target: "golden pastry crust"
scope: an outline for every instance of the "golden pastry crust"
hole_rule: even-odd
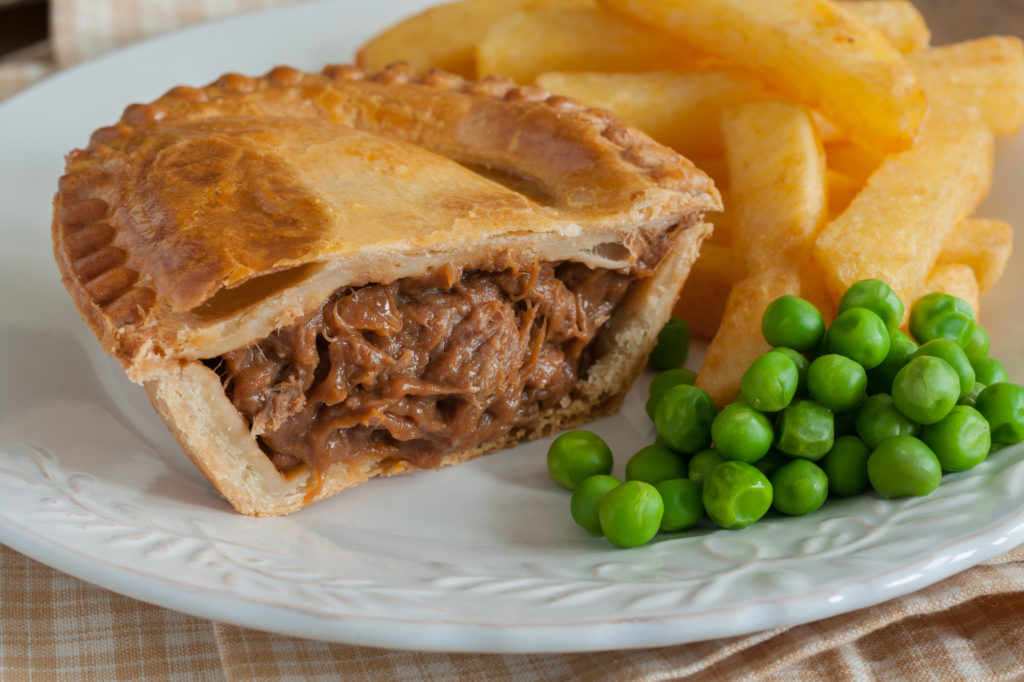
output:
[[[313,312],[338,289],[414,277],[454,264],[462,269],[492,271],[528,263],[574,261],[598,268],[629,270],[652,234],[670,234],[670,245],[651,275],[634,283],[595,341],[597,358],[572,392],[530,426],[443,456],[442,467],[613,412],[638,374],[709,229],[702,214],[721,208],[711,180],[686,160],[605,112],[497,76],[473,83],[437,70],[419,78],[401,63],[374,75],[350,66],[330,66],[315,75],[280,66],[259,79],[230,73],[204,88],[176,87],[151,104],[128,106],[118,124],[95,131],[87,148],[71,152],[54,201],[53,246],[64,283],[103,346],[148,393],[152,402],[188,455],[239,512],[256,515],[285,514],[372,477],[416,470],[409,462],[359,454],[322,472],[303,465],[284,474],[278,471],[225,393],[220,375],[201,362],[249,346]]]
[[[613,268],[626,263],[604,248],[639,228],[662,229],[682,216],[717,209],[719,198],[710,180],[685,160],[604,112],[496,77],[472,83],[438,71],[419,78],[402,64],[370,76],[351,66],[328,67],[319,76],[280,66],[259,79],[229,73],[203,89],[176,87],[151,104],[128,106],[119,124],[95,131],[86,149],[72,151],[54,203],[53,246],[66,285],[107,351],[120,361],[132,379],[140,382],[185,360],[209,357],[244,345],[299,317],[339,286],[392,280],[445,263],[454,244],[467,268],[490,262],[510,251]]]

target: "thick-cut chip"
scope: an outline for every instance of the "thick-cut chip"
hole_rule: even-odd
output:
[[[829,168],[839,171],[853,178],[857,178],[863,182],[874,172],[883,160],[884,156],[848,140],[839,140],[825,143],[826,157]]]
[[[777,296],[800,293],[800,277],[795,271],[775,269],[764,272],[762,277],[746,279],[733,285],[725,304],[725,310],[716,333],[709,346],[698,375],[697,385],[707,390],[719,407],[729,403],[739,393],[739,382],[743,372],[754,359],[771,348],[760,332],[760,322],[766,308]]]
[[[824,152],[809,113],[798,104],[780,101],[764,101],[733,108],[723,113],[722,126],[729,172],[732,222],[732,242],[737,280],[767,268],[778,267],[789,269],[806,258],[826,211],[826,185]]]
[[[743,371],[767,346],[761,335],[760,322],[764,309],[774,298],[786,294],[805,295],[810,291],[821,289],[819,275],[814,272],[810,252],[816,234],[826,218],[826,169],[823,149],[810,113],[797,103],[763,100],[723,111],[722,127],[730,178],[732,266],[736,282],[727,300],[719,330],[709,346],[697,382],[720,406],[735,397]]]
[[[935,267],[946,265],[967,265],[973,269],[980,291],[985,291],[993,286],[1005,270],[1012,252],[1013,230],[1008,224],[1000,220],[971,218],[964,221],[948,233],[942,244],[942,248]],[[703,282],[723,282],[725,290],[720,297],[722,304],[731,284],[732,266],[732,255],[728,246],[729,212],[710,214],[708,218],[714,225],[714,234],[703,244],[699,259],[692,268],[691,277],[698,275]],[[841,183],[853,183],[850,179],[838,180],[841,174],[829,169],[828,178],[830,209],[831,214],[834,193],[849,191],[838,187]],[[693,309],[696,305],[688,300],[687,309]],[[727,197],[723,194],[724,202],[729,205]],[[716,314],[717,319],[721,317],[720,309]]]
[[[513,13],[496,23],[476,47],[477,77],[500,74],[522,83],[530,83],[542,73],[549,71],[593,71],[630,72],[700,66],[711,62],[708,58],[667,35],[652,31],[636,23],[623,20],[600,9],[549,9]]]
[[[962,118],[984,122],[996,135],[1014,135],[1024,122],[1024,44],[1019,38],[1007,36],[994,36],[940,47],[907,58],[927,95],[930,107],[941,110],[943,116],[949,118]]]
[[[812,117],[818,130],[821,139],[823,143],[829,143],[848,139],[842,131],[817,111],[812,111]]]
[[[727,66],[694,70],[633,73],[556,72],[543,74],[537,78],[537,84],[553,92],[573,97],[590,105],[608,109],[627,122],[640,128],[660,142],[689,157],[720,155],[723,149],[719,121],[722,109],[742,103],[779,97],[779,93],[770,88],[758,77],[746,71]]]
[[[900,52],[906,54],[925,50],[929,47],[931,35],[924,18],[909,0],[861,0],[841,3],[842,7],[877,30]]]
[[[482,41],[493,26],[512,12],[549,8],[575,9],[596,7],[596,0],[460,0],[435,6],[389,27],[362,46],[357,55],[357,63],[365,69],[378,70],[395,61],[405,60],[421,73],[435,66],[469,78],[476,76],[475,45]],[[906,8],[910,5],[902,0],[883,0],[847,3],[862,19],[878,28],[900,51],[908,51],[910,45],[920,40],[920,28]],[[666,68],[669,64],[656,64],[649,68]],[[578,29],[569,34],[576,39],[580,38]],[[594,70],[594,64],[582,68]]]
[[[853,284],[861,279],[878,278],[886,280],[903,300],[911,300],[935,264],[946,235],[971,213],[987,192],[991,183],[992,161],[992,133],[981,125],[956,126],[936,117],[930,117],[914,149],[886,158],[843,213],[826,225],[817,239],[815,256],[823,271],[828,288],[836,301]]]
[[[704,241],[700,254],[693,266],[672,314],[687,321],[694,337],[710,340],[717,332],[721,323],[723,313],[732,284],[730,262],[732,257],[730,249],[725,246]]]
[[[409,63],[420,73],[435,67],[470,78],[475,77],[476,69],[474,50],[476,44],[484,38],[493,25],[512,12],[540,7],[594,7],[594,0],[461,0],[432,7],[385,30],[363,45],[357,52],[357,64],[364,69],[376,71],[395,61],[403,60]]]
[[[979,317],[980,309],[980,294],[979,287],[974,271],[970,266],[963,264],[945,264],[936,266],[914,296],[913,300],[932,292],[938,291],[958,297],[969,303],[975,311],[975,315]]]
[[[989,289],[998,279],[1004,271],[1012,252],[1013,230],[1008,224],[1000,220],[994,220],[973,218],[964,221],[950,232],[943,242],[943,247],[936,266],[963,264],[969,266],[974,272],[980,292]]]
[[[913,72],[900,55],[879,32],[829,0],[600,0],[601,5],[673,34],[694,47],[760,73],[775,86],[812,108],[817,108],[855,140],[881,151],[898,151],[910,147],[925,111],[924,98]]]
[[[750,277],[734,284],[727,298],[721,322],[704,358],[696,384],[707,391],[719,406],[729,403],[739,393],[739,382],[743,372],[755,358],[770,349],[761,332],[761,320],[768,305],[780,296],[791,294],[807,296],[808,286],[812,284],[794,270],[775,268],[763,271],[758,277]],[[827,320],[832,318],[832,310],[827,307],[823,313]]]
[[[863,181],[840,171],[829,168],[827,172],[827,191],[829,220],[844,212],[856,195],[860,192],[864,185]]]

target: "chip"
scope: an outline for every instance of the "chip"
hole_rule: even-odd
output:
[[[713,67],[697,70],[632,73],[560,72],[541,74],[536,83],[553,92],[570,96],[594,106],[607,109],[629,123],[645,131],[655,139],[692,158],[721,155],[723,151],[720,117],[723,109],[738,104],[779,97],[779,93],[771,89],[759,78],[747,71],[729,67]]]
[[[477,77],[500,74],[522,83],[530,83],[542,73],[549,71],[641,71],[679,67],[691,67],[711,63],[707,57],[681,44],[671,37],[622,20],[600,9],[570,9],[550,8],[509,14],[494,25],[476,47]]]
[[[731,263],[735,283],[725,304],[720,327],[710,343],[697,382],[720,406],[732,400],[739,390],[739,381],[745,368],[768,347],[761,335],[760,321],[765,308],[773,299],[786,294],[800,295],[821,287],[810,256],[815,237],[826,218],[826,169],[824,152],[810,113],[799,104],[775,100],[745,104],[723,112],[722,125],[730,181]]]
[[[672,34],[691,47],[759,72],[768,82],[809,107],[819,109],[826,118],[867,147],[889,152],[910,148],[925,112],[925,100],[915,75],[897,50],[875,29],[828,0],[603,0],[602,6]]]

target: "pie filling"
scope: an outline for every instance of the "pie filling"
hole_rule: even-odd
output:
[[[533,423],[548,410],[573,397],[574,387],[596,359],[593,341],[635,280],[651,274],[644,257],[628,270],[592,269],[578,262],[542,263],[523,269],[461,271],[452,265],[426,276],[337,290],[322,306],[292,326],[278,330],[252,346],[229,352],[207,363],[220,374],[228,398],[247,421],[261,446],[281,472],[286,472],[303,463],[322,471],[334,463],[364,458],[404,460],[420,468],[439,467],[444,453],[471,448]],[[660,259],[664,239],[646,247],[644,256]]]

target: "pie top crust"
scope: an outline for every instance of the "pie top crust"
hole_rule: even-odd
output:
[[[304,315],[339,287],[389,281],[453,263],[469,268],[517,265],[513,260],[577,260],[601,267],[625,267],[635,255],[631,244],[647,231],[698,224],[703,213],[721,208],[711,180],[686,160],[605,112],[497,77],[471,82],[440,71],[417,77],[401,63],[374,75],[350,66],[329,66],[319,75],[279,66],[260,79],[229,73],[205,88],[176,87],[151,104],[128,106],[118,124],[94,132],[87,148],[71,152],[55,200],[53,232],[56,259],[77,307],[107,349],[138,382],[185,361],[211,357],[245,345]]]

